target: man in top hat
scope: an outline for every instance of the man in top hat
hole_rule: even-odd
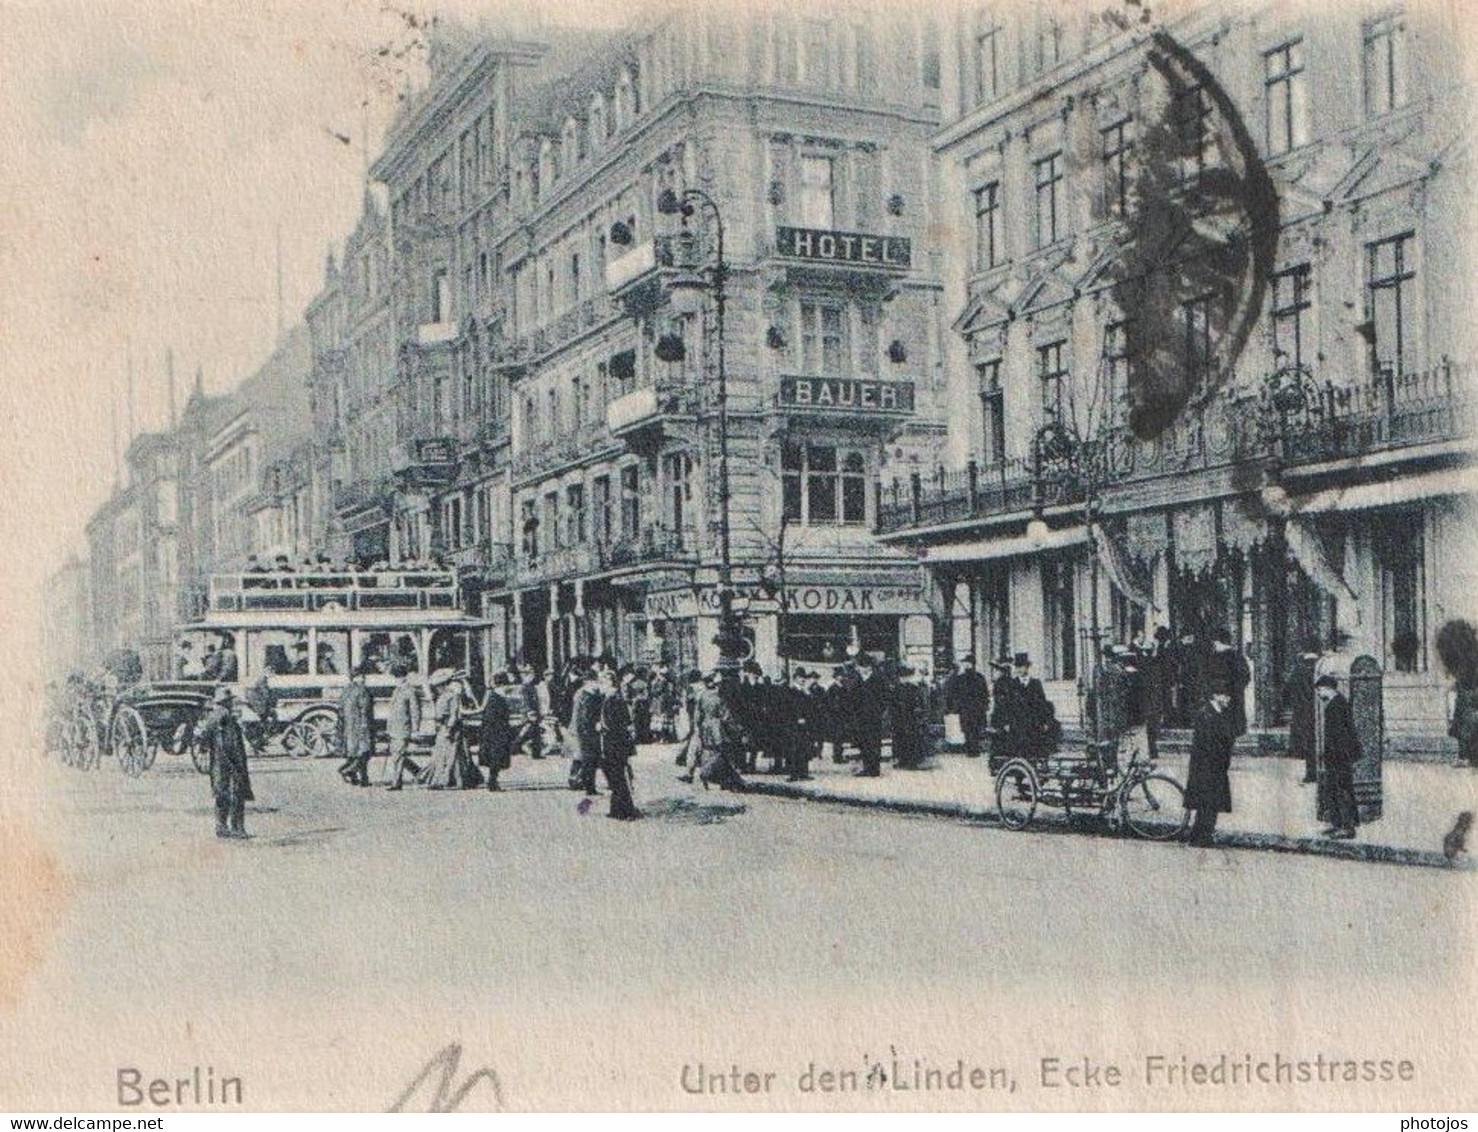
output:
[[[883,720],[889,699],[873,659],[868,653],[860,652],[855,661],[859,682],[847,693],[853,737],[859,749],[860,767],[853,776],[866,777],[878,777],[881,773],[881,743],[884,729]]]
[[[1328,824],[1320,835],[1336,839],[1351,839],[1355,837],[1359,819],[1353,776],[1354,766],[1361,753],[1349,701],[1340,691],[1335,676],[1325,673],[1314,682],[1315,693],[1322,706],[1324,723],[1322,753],[1322,775],[1318,786],[1317,817]]]
[[[1250,666],[1240,650],[1233,642],[1231,633],[1222,627],[1214,632],[1206,662],[1209,666],[1208,679],[1213,688],[1223,688],[1230,698],[1229,706],[1234,737],[1244,735],[1248,728],[1245,704],[1245,692],[1251,680]]]
[[[945,708],[947,712],[957,714],[960,720],[965,752],[968,757],[979,757],[982,738],[986,731],[990,717],[990,688],[986,678],[976,669],[975,658],[971,653],[960,656],[958,670],[951,676],[945,687]]]
[[[1015,727],[1019,714],[1020,687],[1013,676],[1011,658],[1005,656],[989,663],[994,674],[993,703],[989,726],[992,733],[991,758],[990,768],[993,773],[999,771],[1006,761],[1016,756],[1017,735]]]
[[[600,747],[599,766],[606,780],[610,796],[608,817],[627,821],[640,819],[643,815],[635,805],[631,789],[630,763],[636,752],[635,730],[628,704],[618,687],[614,670],[609,666],[602,666],[600,673],[601,699],[599,721]]]
[[[248,836],[244,828],[244,810],[246,802],[254,799],[250,784],[246,738],[235,710],[232,688],[223,684],[215,689],[212,708],[197,732],[198,739],[210,753],[210,776],[215,805],[217,838],[244,839]]]
[[[1284,705],[1288,714],[1288,755],[1304,762],[1304,784],[1315,784],[1318,780],[1317,712],[1319,708],[1319,700],[1315,686],[1315,673],[1320,654],[1315,643],[1311,640],[1290,666],[1285,674],[1283,683]]]

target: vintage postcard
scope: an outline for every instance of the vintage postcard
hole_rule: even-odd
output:
[[[1477,1110],[1474,813],[1478,808],[1478,524],[1474,307],[1474,12],[1456,0],[1089,0],[1025,2],[506,0],[1,0],[0,554],[4,789],[0,802],[0,1109],[26,1113],[539,1110],[1240,1110],[1458,1112]]]

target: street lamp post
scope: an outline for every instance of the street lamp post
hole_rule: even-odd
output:
[[[680,194],[669,188],[660,193],[657,204],[659,213],[682,216],[685,224],[699,205],[707,210],[715,229],[715,256],[705,281],[700,274],[678,279],[673,282],[674,293],[691,288],[706,288],[712,292],[715,313],[717,400],[719,443],[719,481],[718,485],[720,562],[719,569],[719,630],[716,642],[719,648],[719,668],[731,670],[738,667],[742,644],[733,603],[732,565],[730,527],[729,431],[727,396],[725,318],[728,269],[724,251],[724,226],[720,209],[710,195],[701,189],[687,188]]]

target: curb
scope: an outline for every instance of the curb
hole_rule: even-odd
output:
[[[1457,864],[1448,861],[1441,852],[1308,837],[1296,837],[1240,831],[1218,832],[1215,848],[1258,851],[1427,868],[1470,870],[1473,863]],[[830,791],[823,787],[804,788],[793,784],[761,781],[749,778],[748,793],[854,808],[949,819],[997,829],[1002,828],[996,811],[959,803],[859,796],[855,794]],[[1064,815],[1038,813],[1029,832],[1119,839],[1125,837],[1102,822],[1070,819]]]

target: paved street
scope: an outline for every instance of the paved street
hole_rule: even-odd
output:
[[[90,776],[52,767],[58,905],[33,923],[38,955],[13,1012],[0,1016],[0,1047],[27,1052],[0,1072],[0,1092],[57,1104],[65,1019],[140,1031],[77,1071],[98,1106],[110,1104],[111,1065],[150,1062],[151,1048],[174,1051],[157,1067],[172,1069],[186,1034],[201,1060],[251,1048],[259,1103],[321,1099],[332,1078],[372,1089],[454,1036],[496,1060],[516,1104],[536,1104],[561,1056],[593,1069],[624,1051],[652,1049],[651,1079],[605,1081],[610,1104],[646,1089],[688,1104],[670,1080],[684,1056],[725,1059],[727,1038],[804,1060],[820,1048],[855,1060],[889,1043],[943,1058],[940,1033],[968,1033],[976,1057],[1009,1042],[1096,1050],[1104,1021],[1130,1011],[1146,1027],[1134,1041],[1166,1042],[1199,1011],[1261,999],[1273,1020],[1228,1042],[1266,1042],[1270,1023],[1285,1046],[1331,1041],[1395,1049],[1458,1008],[1451,997],[1422,1001],[1429,977],[1448,988],[1473,978],[1470,920],[1474,874],[1026,833],[774,798],[697,792],[677,782],[667,752],[648,748],[637,761],[637,796],[651,820],[615,823],[559,786],[564,762],[518,760],[503,795],[347,789],[327,762],[257,761],[250,843],[216,841],[205,779],[167,757],[144,779],[126,780],[108,763]],[[325,1013],[351,1036],[424,1016],[428,1047],[345,1064],[322,1041]],[[1380,1035],[1342,1033],[1345,1016],[1368,1016],[1373,999],[1390,1028]],[[574,1020],[587,1019],[590,1048],[543,1046]]]

